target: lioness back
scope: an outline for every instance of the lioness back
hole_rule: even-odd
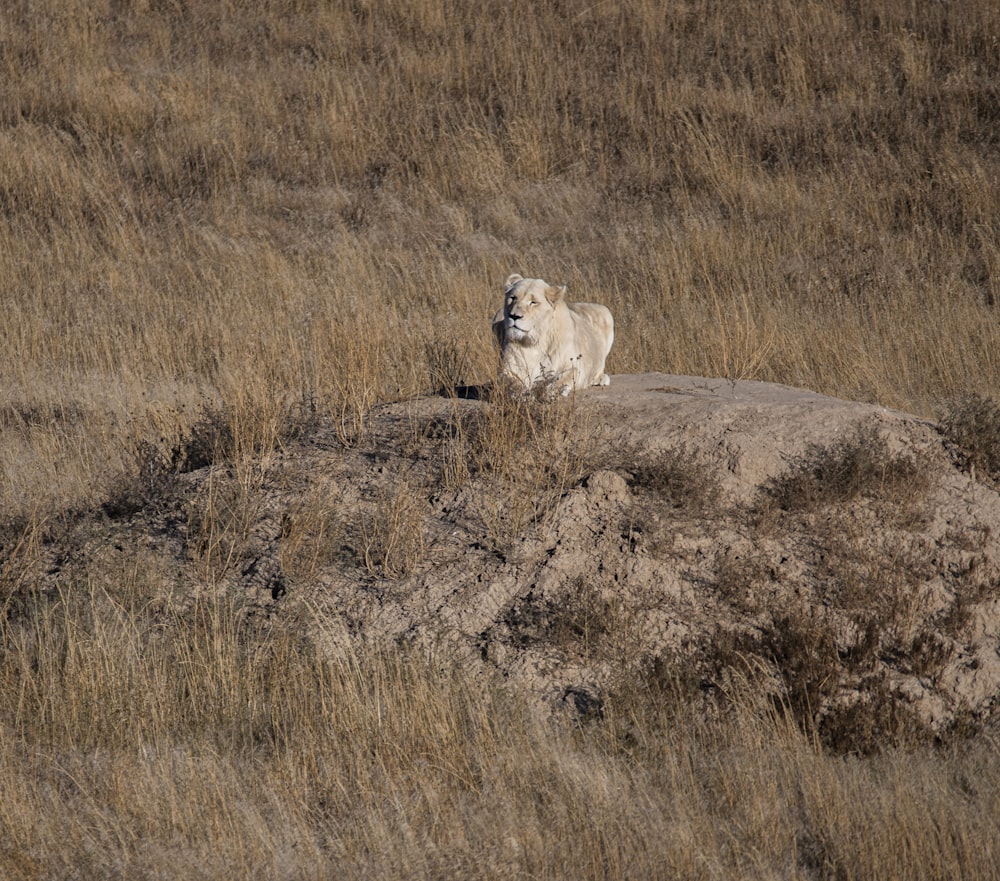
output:
[[[566,286],[552,286],[541,279],[524,278],[515,274],[506,280],[503,307],[494,316],[492,328],[500,348],[500,372],[527,391],[539,384],[550,385],[561,394],[595,385],[608,385],[611,379],[605,372],[605,362],[614,340],[614,320],[607,306],[591,303],[568,303],[565,299]]]

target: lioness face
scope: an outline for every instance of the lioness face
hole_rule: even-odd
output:
[[[503,313],[506,340],[529,346],[536,345],[551,320],[553,305],[562,296],[562,289],[550,286],[541,279],[524,279],[518,278],[506,288]]]

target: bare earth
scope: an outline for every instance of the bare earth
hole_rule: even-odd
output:
[[[534,520],[499,541],[491,516],[488,474],[452,482],[441,477],[458,427],[492,404],[471,397],[433,396],[377,408],[357,444],[345,448],[330,425],[314,425],[263,464],[245,505],[245,538],[220,550],[209,547],[197,514],[221,488],[249,483],[224,464],[182,474],[172,501],[109,520],[108,532],[82,543],[76,554],[104,558],[139,553],[158,562],[165,602],[185,602],[209,586],[245,597],[251,613],[300,626],[336,654],[358,639],[414,644],[465,664],[470,675],[496,670],[545,706],[584,714],[598,712],[627,676],[641,677],[666,668],[679,672],[706,695],[732,688],[734,670],[752,674],[757,686],[788,702],[806,701],[817,720],[881,699],[936,732],[965,720],[990,723],[1000,687],[1000,494],[964,471],[933,424],[903,413],[767,383],[649,374],[613,377],[611,385],[545,406],[573,407],[581,464]],[[875,449],[875,470],[855,487],[835,470],[818,479],[848,484],[833,495],[796,493],[787,475],[817,471],[806,467],[859,438]],[[394,556],[385,539],[395,530],[413,549]],[[670,472],[663,486],[647,476],[643,463]]]

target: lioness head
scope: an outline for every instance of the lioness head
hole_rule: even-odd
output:
[[[507,341],[529,346],[537,345],[551,322],[554,306],[563,299],[566,290],[564,286],[551,286],[541,279],[526,279],[519,275],[513,274],[507,278],[505,285],[505,297],[503,311],[503,324],[504,336]]]

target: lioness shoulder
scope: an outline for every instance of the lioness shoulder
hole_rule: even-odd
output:
[[[541,279],[511,274],[505,282],[503,307],[494,315],[492,329],[500,349],[500,372],[527,391],[539,384],[550,385],[561,394],[595,385],[609,385],[610,379],[605,370],[605,362],[614,341],[614,322],[610,309],[598,303],[567,303],[565,286],[553,286]]]

